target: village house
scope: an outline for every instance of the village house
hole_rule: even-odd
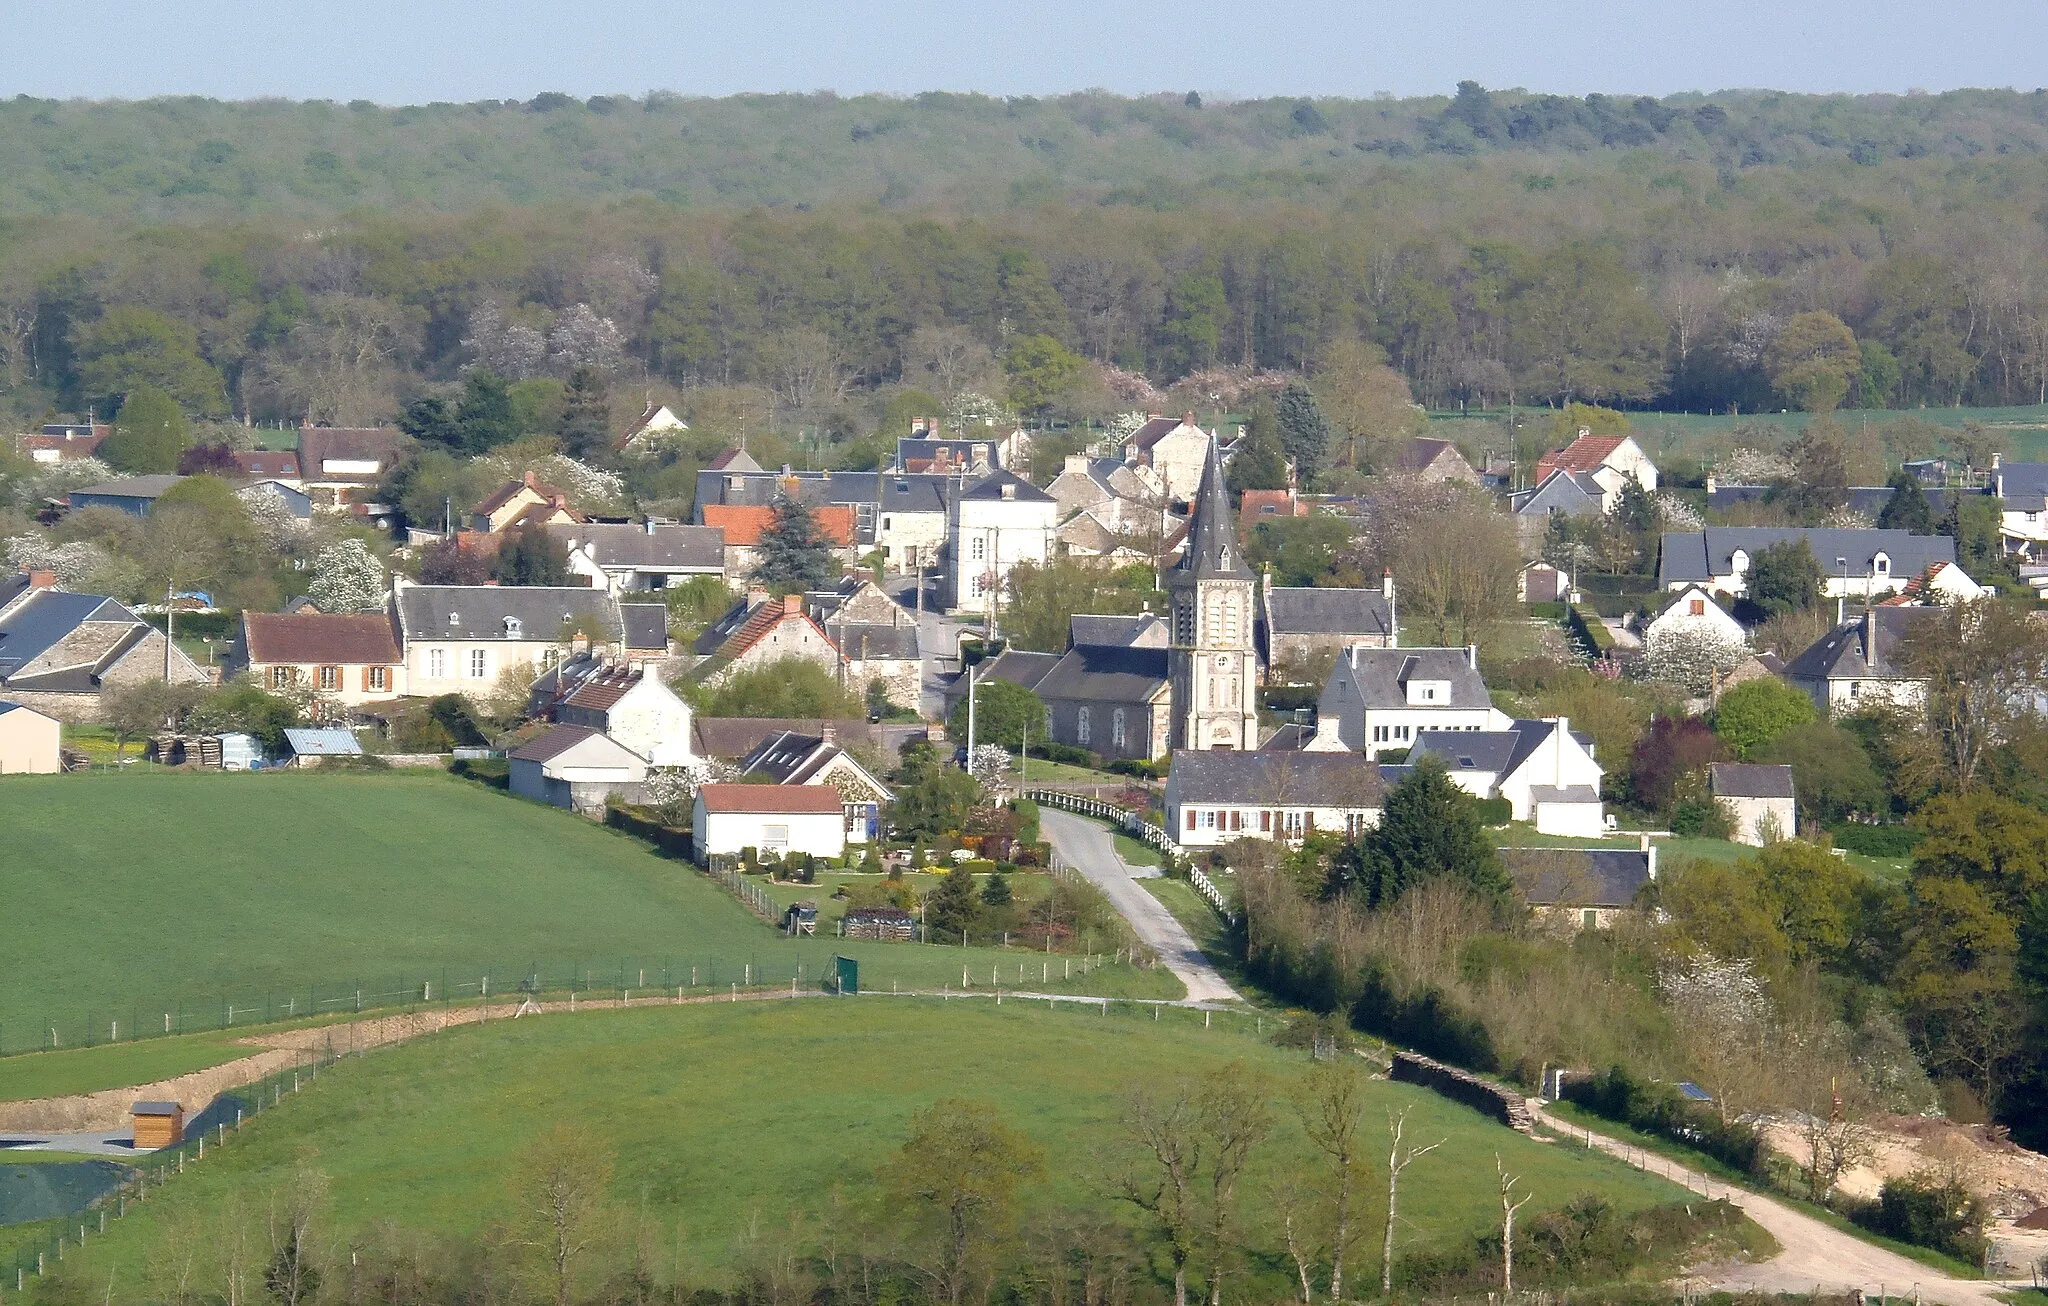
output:
[[[1386,649],[1398,645],[1395,581],[1390,571],[1384,574],[1379,589],[1347,588],[1274,587],[1269,566],[1262,575],[1258,619],[1258,640],[1269,683],[1313,683],[1326,679],[1344,649],[1353,647]]]
[[[298,454],[296,450],[247,449],[231,451],[230,455],[237,466],[240,478],[251,481],[281,481],[296,488],[301,480]]]
[[[313,610],[285,613],[243,611],[240,630],[222,663],[228,674],[250,673],[270,691],[309,689],[327,701],[347,707],[392,701],[406,694],[405,667],[389,611],[355,614],[324,613]]]
[[[716,718],[699,716],[694,719],[694,748],[699,756],[740,763],[771,738],[788,733],[831,739],[836,745],[854,754],[871,774],[882,774],[894,766],[904,748],[912,743],[938,742],[938,728],[921,723],[881,723],[862,719],[780,718]]]
[[[1581,428],[1576,439],[1566,448],[1548,453],[1538,460],[1534,474],[1534,482],[1541,487],[1555,472],[1561,471],[1590,476],[1603,493],[1601,511],[1611,513],[1617,504],[1625,484],[1632,480],[1644,491],[1654,493],[1658,486],[1658,469],[1630,436],[1594,436],[1585,428]]]
[[[1215,847],[1246,836],[1295,844],[1316,830],[1354,838],[1377,825],[1385,791],[1380,769],[1359,755],[1278,751],[1174,750],[1167,781],[1165,807],[1169,835],[1185,849]]]
[[[844,509],[852,514],[848,556],[881,551],[885,569],[893,573],[912,573],[938,565],[947,531],[946,497],[961,483],[948,475],[895,472],[796,472],[786,466],[779,472],[764,472],[746,458],[746,465],[709,466],[697,475],[696,518],[703,525],[719,514],[706,515],[712,505],[728,508],[768,507],[784,496],[816,509],[828,507]]]
[[[650,401],[638,417],[628,424],[624,431],[614,439],[613,446],[616,451],[623,452],[656,441],[662,437],[687,432],[690,427],[666,405]]]
[[[403,676],[408,694],[427,698],[452,692],[486,696],[496,691],[501,676],[515,669],[530,682],[543,671],[579,652],[602,652],[618,658],[632,654],[619,604],[604,590],[585,587],[444,586],[418,585],[399,579],[393,601],[404,659]],[[636,650],[650,656],[660,656],[667,646],[664,631],[661,647]],[[636,631],[643,643],[652,633]]]
[[[692,711],[648,665],[584,655],[560,665],[539,677],[532,691],[532,715],[555,723],[597,730],[657,768],[691,767],[701,760],[693,750]]]
[[[695,576],[725,576],[724,532],[718,527],[658,523],[650,518],[640,523],[586,522],[548,525],[548,534],[564,544],[571,572],[616,595],[654,591],[683,583]]]
[[[1918,622],[1939,618],[1937,608],[1877,605],[1842,622],[1791,660],[1784,670],[1785,681],[1807,693],[1824,714],[1852,713],[1866,706],[1913,706],[1924,700],[1927,685],[1901,664],[1901,641]]]
[[[45,424],[37,434],[23,434],[15,437],[15,453],[37,464],[57,464],[96,456],[99,447],[112,432],[112,425],[105,423],[92,422],[84,424]]]
[[[1177,420],[1154,414],[1126,439],[1123,449],[1125,461],[1149,467],[1159,483],[1160,491],[1167,500],[1192,501],[1198,490],[1207,453],[1216,436],[1195,424],[1191,411]]]
[[[1599,516],[1605,511],[1606,492],[1591,474],[1560,469],[1550,473],[1533,488],[1511,493],[1508,501],[1520,541],[1525,549],[1534,550],[1543,538],[1554,515],[1575,518]]]
[[[505,482],[471,509],[467,517],[468,530],[481,534],[495,534],[530,527],[543,527],[581,523],[589,519],[569,507],[567,492],[555,486],[539,482],[530,470],[519,478]]]
[[[1758,847],[1778,839],[1797,837],[1796,802],[1793,769],[1790,765],[1723,763],[1709,764],[1710,793],[1727,812],[1733,831],[1730,837],[1733,841]]]
[[[904,473],[981,477],[1003,468],[1003,441],[984,437],[968,438],[947,438],[936,422],[925,419],[913,420],[913,435],[898,438],[893,470]]]
[[[1510,720],[1493,706],[1490,694],[1477,668],[1477,648],[1386,648],[1360,644],[1347,647],[1338,658],[1317,703],[1317,733],[1306,747],[1315,752],[1339,751],[1360,752],[1369,758],[1411,747],[1421,733],[1432,731],[1480,731],[1504,729]]]
[[[136,517],[146,517],[162,495],[185,478],[169,474],[152,474],[118,479],[72,490],[65,498],[73,512],[98,507],[111,508]]]
[[[1477,798],[1507,798],[1513,820],[1534,823],[1539,833],[1599,838],[1604,832],[1604,814],[1600,794],[1603,770],[1594,758],[1592,736],[1570,731],[1568,717],[1514,720],[1502,728],[1477,731],[1428,731],[1419,733],[1409,756],[1410,765],[1429,755],[1441,760],[1451,780]]]
[[[1664,607],[1643,626],[1642,635],[1645,645],[1651,645],[1666,639],[1685,637],[1734,645],[1748,645],[1748,632],[1707,588],[1692,582],[1673,592]]]
[[[1896,592],[1917,576],[1930,575],[1935,591],[1945,598],[1974,598],[1983,590],[1956,565],[1955,542],[1951,537],[1916,535],[1906,531],[1868,528],[1710,527],[1698,531],[1668,532],[1662,535],[1658,586],[1669,591],[1697,584],[1712,592],[1738,598],[1747,596],[1749,564],[1765,549],[1789,542],[1804,542],[1821,569],[1825,597],[1877,598]]]
[[[974,613],[999,609],[1006,603],[1009,574],[1019,564],[1043,566],[1051,555],[1059,507],[1051,496],[1008,471],[998,470],[949,499],[943,603],[951,613]]]
[[[1429,481],[1455,481],[1476,486],[1482,485],[1482,478],[1452,442],[1436,438],[1412,437],[1402,448],[1389,470],[1393,474],[1409,476]]]
[[[148,680],[199,685],[212,683],[214,677],[170,643],[160,631],[111,598],[56,590],[50,573],[36,573],[13,580],[5,588],[14,592],[0,608],[0,691],[8,699],[65,722],[95,721],[100,716],[103,691]]]
[[[762,856],[783,857],[795,852],[828,859],[844,855],[846,840],[844,802],[830,786],[713,783],[698,786],[693,809],[693,847],[700,862],[715,857],[736,857],[749,848]]]
[[[1058,502],[1063,518],[1085,511],[1094,511],[1104,523],[1114,524],[1119,520],[1125,504],[1154,505],[1159,501],[1159,490],[1150,468],[1135,467],[1115,459],[1073,454],[1065,457],[1062,471],[1044,488]]]
[[[759,564],[761,539],[775,521],[776,508],[772,505],[738,506],[715,504],[699,504],[697,511],[702,525],[719,529],[723,543],[723,574],[735,578],[750,576]],[[840,505],[820,505],[807,508],[819,531],[834,548],[841,563],[852,563],[855,551],[855,515],[852,508]]]
[[[1310,505],[1301,496],[1297,489],[1291,488],[1268,490],[1246,490],[1241,493],[1239,507],[1239,529],[1248,543],[1259,521],[1298,518],[1310,515]]]
[[[0,775],[19,774],[53,774],[61,771],[61,725],[58,720],[17,702],[0,701]]]
[[[894,800],[892,792],[851,754],[838,744],[834,730],[828,723],[817,735],[785,730],[765,739],[739,763],[742,775],[765,775],[779,785],[827,786],[841,798],[846,842],[871,844],[881,836],[881,806]]]
[[[865,695],[878,683],[890,702],[915,709],[923,692],[923,663],[917,618],[868,579],[849,575],[836,591],[808,594],[804,597],[812,619],[821,626],[839,653],[838,673],[841,685],[857,695]]]
[[[297,451],[302,487],[319,507],[352,511],[372,518],[379,516],[372,501],[378,485],[412,447],[412,439],[396,428],[352,428],[304,426],[300,431]]]
[[[1537,561],[1524,566],[1517,576],[1517,601],[1528,604],[1571,601],[1570,577],[1557,567],[1547,562]]]
[[[507,754],[510,791],[519,796],[572,810],[594,819],[601,819],[610,799],[635,802],[641,797],[648,770],[647,760],[599,730],[587,726],[558,724]]]
[[[1998,452],[1992,455],[1989,491],[1999,499],[2001,514],[2001,534],[2005,550],[2036,562],[2048,554],[2048,463],[2006,463]]]
[[[741,671],[761,667],[792,657],[812,662],[836,676],[841,653],[821,625],[808,614],[803,595],[774,596],[758,586],[698,637],[693,650],[704,659],[690,674],[701,682],[712,686]]]
[[[1623,914],[1637,910],[1645,889],[1657,879],[1657,850],[1645,834],[1637,849],[1507,847],[1496,852],[1516,890],[1538,921],[1576,931],[1612,928]]]

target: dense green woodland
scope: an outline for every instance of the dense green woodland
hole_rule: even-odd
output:
[[[2048,385],[2048,95],[1994,91],[1907,98],[1729,94],[1634,100],[1490,93],[1468,83],[1451,99],[1197,104],[1090,94],[1027,102],[963,96],[572,99],[418,107],[169,100],[138,103],[0,103],[0,384],[20,418],[112,407],[142,383],[169,392],[193,417],[383,421],[475,362],[510,379],[560,379],[587,362],[632,385],[748,387],[751,424],[829,426],[839,439],[874,425],[886,387],[904,383],[943,401],[984,390],[1032,415],[1099,416],[1157,401],[1147,389],[1196,374],[1193,392],[1218,394],[1211,368],[1326,372],[1338,343],[1381,349],[1428,406],[1588,400],[1699,411],[1810,406],[1771,352],[1794,316],[1823,311],[1848,324],[1853,340],[1800,336],[1806,351],[1849,351],[1844,403],[1869,407],[2040,402]],[[951,334],[912,348],[918,327]]]

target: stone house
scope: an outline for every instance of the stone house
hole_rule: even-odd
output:
[[[163,633],[111,598],[56,590],[47,572],[32,577],[18,577],[0,591],[13,593],[0,608],[0,695],[61,721],[82,722],[100,718],[103,692],[139,682],[168,680],[183,684],[211,684],[214,678],[168,641]]]
[[[1657,879],[1657,852],[1647,835],[1641,838],[1639,849],[1557,848],[1508,847],[1496,851],[1516,890],[1539,921],[1574,930],[1611,929],[1623,914],[1637,910],[1643,891]]]
[[[1391,648],[1398,644],[1395,582],[1390,572],[1383,576],[1380,589],[1346,588],[1274,587],[1269,566],[1261,580],[1257,626],[1259,653],[1266,666],[1268,683],[1313,683],[1327,679],[1342,651],[1350,647]]]
[[[325,700],[348,707],[392,701],[406,694],[405,665],[389,611],[345,615],[307,610],[288,613],[243,612],[240,630],[223,663],[230,674],[251,673],[269,690],[309,689]]]
[[[1733,828],[1732,841],[1757,847],[1780,838],[1797,837],[1796,799],[1793,770],[1789,765],[1714,763],[1709,766],[1710,792],[1726,810]]]
[[[578,653],[591,652],[622,658],[632,653],[618,602],[604,590],[585,587],[442,586],[417,585],[400,580],[392,600],[404,659],[403,680],[408,694],[425,698],[453,692],[476,696],[494,694],[508,669],[524,675],[529,683],[547,669]],[[657,657],[667,648],[664,631],[661,647],[636,650]]]
[[[670,689],[650,666],[586,656],[564,664],[541,677],[534,688],[535,715],[554,722],[597,730],[635,753],[654,768],[691,767],[701,760],[693,750],[693,715],[688,705]]]
[[[574,811],[601,820],[608,800],[614,797],[630,802],[639,800],[648,773],[648,761],[597,729],[575,725],[556,725],[508,754],[510,791],[514,794]]]
[[[1939,609],[1909,606],[1891,607],[1881,605],[1867,608],[1860,616],[1846,620],[1800,653],[1784,668],[1785,681],[1809,694],[1824,714],[1852,713],[1866,706],[1914,706],[1925,700],[1926,682],[1913,676],[1901,661],[1901,641],[1918,622],[1938,617]]]
[[[1246,836],[1296,844],[1315,831],[1334,832],[1352,838],[1377,825],[1385,791],[1380,768],[1359,755],[1278,751],[1174,750],[1166,786],[1165,807],[1169,835],[1184,848],[1215,847]]]

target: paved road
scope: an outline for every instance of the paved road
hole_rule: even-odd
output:
[[[1598,1133],[1592,1133],[1592,1145],[1634,1165],[1716,1198],[1726,1198],[1772,1235],[1785,1250],[1760,1264],[1730,1263],[1697,1267],[1688,1278],[1706,1281],[1714,1288],[1736,1291],[1843,1294],[1854,1288],[1875,1299],[1881,1289],[1892,1300],[1915,1298],[1957,1306],[1994,1306],[2001,1286],[1992,1282],[1953,1279],[1934,1269],[1841,1232],[1775,1199],[1734,1187],[1659,1156],[1644,1152]],[[1545,1124],[1575,1139],[1587,1139],[1587,1130],[1547,1114],[1532,1099],[1531,1108]]]
[[[920,712],[929,720],[941,720],[945,714],[945,693],[954,678],[958,641],[963,631],[978,631],[979,627],[944,616],[935,610],[937,594],[935,585],[927,588],[922,612],[918,611],[915,581],[907,577],[891,577],[884,586],[885,591],[918,620],[920,645],[923,655]]]
[[[1040,807],[1041,827],[1063,860],[1105,893],[1117,910],[1129,921],[1137,935],[1187,987],[1187,1003],[1239,1000],[1239,995],[1212,965],[1184,926],[1151,894],[1135,881],[1116,854],[1110,832],[1092,821],[1048,807]]]

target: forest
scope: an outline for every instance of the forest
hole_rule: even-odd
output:
[[[452,397],[479,371],[525,387],[527,426],[557,417],[561,382],[584,365],[616,382],[615,418],[658,389],[701,425],[775,429],[842,446],[912,408],[979,394],[1027,419],[1086,420],[1167,404],[1225,412],[1264,374],[1320,376],[1384,357],[1426,407],[1596,404],[1736,413],[1819,406],[1773,359],[1793,319],[1821,313],[1842,325],[1794,339],[1845,364],[1825,404],[1875,408],[2040,403],[2048,396],[2047,98],[2003,91],[1900,97],[1807,97],[1754,93],[1654,100],[1489,92],[1471,83],[1438,100],[1197,103],[1198,96],[1002,101],[962,96],[591,99],[387,109],[361,103],[0,103],[0,399],[21,423],[113,411],[138,384],[169,393],[195,421],[388,423],[419,397]]]

